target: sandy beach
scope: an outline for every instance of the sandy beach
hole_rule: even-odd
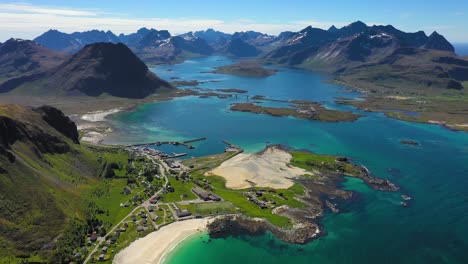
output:
[[[104,121],[107,116],[110,115],[111,115],[119,112],[123,110],[119,108],[114,108],[116,109],[112,109],[105,111],[97,111],[88,113],[81,116],[81,119],[85,121],[94,122],[99,122]]]
[[[310,173],[300,168],[293,167],[288,165],[292,157],[290,154],[283,150],[274,147],[270,147],[260,154],[240,154],[224,162],[218,167],[209,172],[207,175],[216,175],[221,176],[226,179],[226,187],[233,189],[241,189],[248,188],[252,186],[250,182],[254,183],[256,187],[269,187],[277,189],[283,189],[291,187],[294,184],[292,178]]]
[[[159,230],[137,240],[116,255],[113,261],[114,264],[132,264],[136,263],[141,264],[151,264],[162,263],[166,255],[172,250],[181,242],[192,235],[205,230],[210,219],[191,219],[188,220],[176,222],[163,227]]]
[[[123,109],[119,108],[115,108],[109,110],[103,111],[99,111],[89,112],[85,114],[81,115],[77,121],[77,126],[78,130],[83,132],[83,137],[82,135],[81,141],[86,142],[97,144],[102,142],[107,135],[113,131],[106,122],[106,118],[110,115],[123,111]]]

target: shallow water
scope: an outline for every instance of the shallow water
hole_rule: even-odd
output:
[[[356,163],[363,164],[377,176],[387,178],[401,186],[402,190],[396,194],[371,190],[359,180],[347,179],[343,188],[359,192],[359,200],[343,205],[344,213],[326,216],[321,223],[329,234],[305,246],[288,245],[277,240],[269,234],[257,237],[246,236],[208,241],[207,237],[195,237],[181,244],[170,255],[166,263],[233,263],[463,263],[468,262],[468,133],[454,132],[435,125],[417,124],[390,119],[379,113],[365,113],[348,106],[337,105],[332,101],[337,97],[356,98],[358,94],[344,91],[343,87],[326,83],[324,77],[302,70],[282,68],[276,76],[265,78],[251,78],[205,73],[215,66],[230,63],[229,59],[221,57],[209,57],[188,61],[180,65],[161,66],[152,70],[165,79],[177,76],[184,80],[217,81],[204,83],[200,87],[209,89],[232,88],[248,90],[248,96],[263,95],[273,99],[302,99],[322,102],[329,108],[353,110],[366,116],[355,122],[330,123],[229,111],[229,104],[236,102],[243,102],[248,99],[243,95],[227,99],[186,97],[171,101],[154,103],[140,106],[135,112],[117,114],[112,121],[119,132],[107,139],[107,143],[134,143],[207,137],[205,141],[194,143],[195,149],[190,151],[183,147],[162,146],[168,152],[187,152],[190,157],[222,152],[225,146],[221,141],[226,140],[242,147],[248,152],[259,151],[269,144],[286,144],[292,147],[321,153],[350,156]],[[404,208],[399,205],[401,193],[413,196],[409,207]],[[399,144],[400,139],[417,140],[421,145],[416,147]]]

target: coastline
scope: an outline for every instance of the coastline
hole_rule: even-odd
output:
[[[193,235],[206,231],[208,225],[211,221],[211,219],[206,218],[204,219],[193,219],[176,222],[163,227],[159,230],[152,233],[133,242],[127,247],[118,253],[112,262],[115,264],[146,263],[153,263],[151,264],[161,263],[166,259],[167,255],[171,252],[181,243]]]
[[[78,116],[78,120],[76,120],[78,132],[79,130],[82,134],[80,141],[96,144],[101,144],[107,135],[114,131],[107,118],[112,115],[125,111],[130,111],[131,107],[124,109],[120,107],[107,110],[101,110],[89,112]]]

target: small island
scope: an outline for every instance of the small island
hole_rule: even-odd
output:
[[[236,93],[243,94],[241,93],[246,93],[249,91],[239,89],[229,88],[225,88],[223,89],[216,89],[216,91],[226,93]]]
[[[411,140],[400,140],[400,143],[404,145],[419,146],[419,143],[415,141]]]
[[[276,74],[277,70],[266,68],[259,64],[255,62],[249,61],[242,61],[237,63],[218,67],[210,73],[221,74],[227,74],[240,76],[255,77],[261,78],[262,77],[267,77],[272,76]]]
[[[355,121],[362,116],[350,112],[325,109],[320,103],[307,101],[291,101],[291,107],[268,107],[262,106],[256,103],[239,103],[233,104],[230,108],[230,110],[235,111],[247,112],[259,114],[267,114],[273,116],[289,116],[302,119],[317,120],[327,122],[336,122]]]

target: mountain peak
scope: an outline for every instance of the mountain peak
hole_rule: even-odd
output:
[[[301,33],[309,31],[313,29],[313,27],[309,25],[310,26],[308,26],[299,32],[301,32]]]
[[[339,28],[335,27],[335,25],[333,25],[327,30],[330,32],[335,32],[339,30],[337,29]]]
[[[427,49],[442,50],[446,51],[455,52],[455,50],[451,43],[446,40],[445,37],[434,31],[429,37],[427,43],[422,47]]]
[[[348,25],[348,26],[355,27],[367,27],[367,25],[363,22],[359,20],[357,21],[356,21]]]

